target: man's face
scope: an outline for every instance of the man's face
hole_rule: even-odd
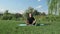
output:
[[[29,17],[32,17],[32,14],[30,12]]]

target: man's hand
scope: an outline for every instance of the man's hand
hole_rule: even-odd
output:
[[[34,20],[32,24],[36,23],[36,20]]]

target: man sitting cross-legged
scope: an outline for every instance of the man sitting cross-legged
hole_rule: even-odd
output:
[[[36,24],[36,20],[35,19],[32,15],[33,14],[29,13],[29,17],[27,19],[26,24],[29,25],[35,25]]]

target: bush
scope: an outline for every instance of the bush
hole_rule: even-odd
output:
[[[12,16],[10,15],[4,15],[0,18],[3,20],[11,20],[12,18]]]

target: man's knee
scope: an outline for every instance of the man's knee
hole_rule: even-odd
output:
[[[35,22],[33,25],[35,25],[37,23]]]

